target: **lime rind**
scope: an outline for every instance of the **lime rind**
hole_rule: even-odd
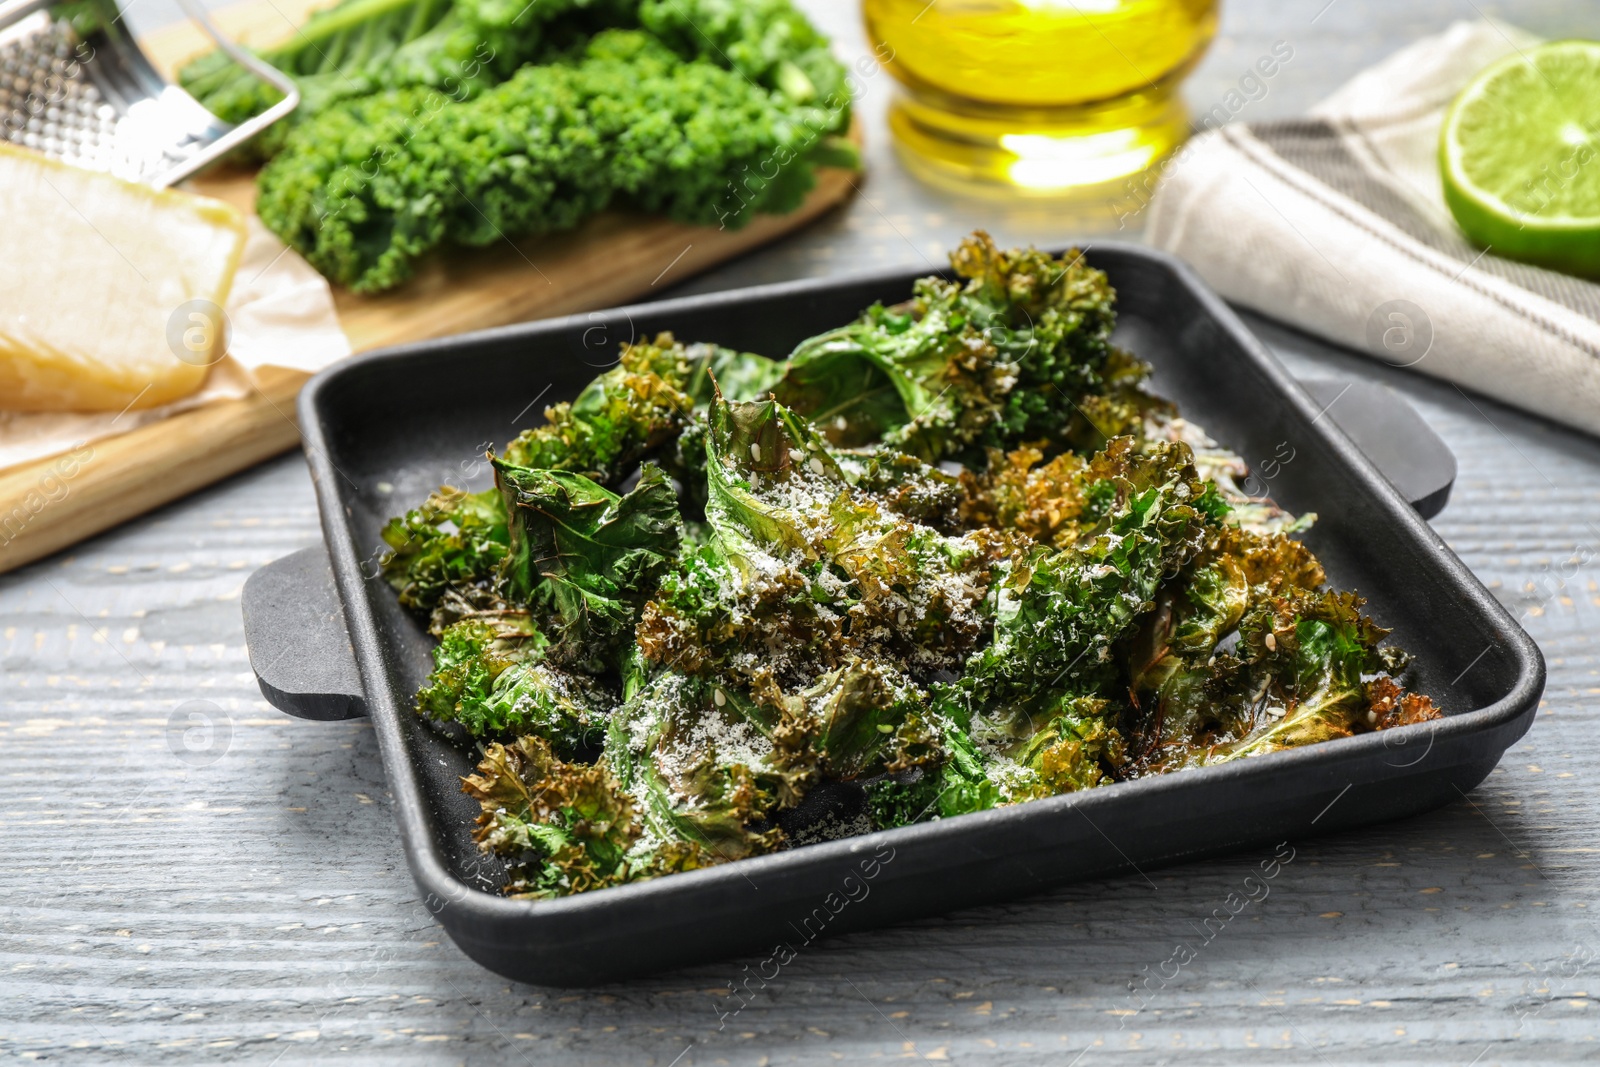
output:
[[[1600,276],[1600,41],[1559,41],[1507,57],[1484,70],[1463,90],[1448,110],[1441,132],[1439,156],[1445,200],[1467,237],[1499,254],[1581,274]]]

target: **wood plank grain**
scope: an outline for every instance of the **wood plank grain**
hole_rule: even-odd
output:
[[[762,969],[761,957],[734,959],[602,988],[560,991],[506,982],[465,959],[428,914],[407,872],[373,735],[367,723],[293,721],[267,708],[252,684],[236,601],[251,569],[321,538],[309,478],[298,460],[274,462],[50,563],[0,579],[0,743],[8,772],[0,777],[0,1051],[63,1063],[483,1065],[821,1065],[895,1060],[1033,1066],[1241,1067],[1473,1064],[1558,1064],[1592,1059],[1599,942],[1593,919],[1600,762],[1594,696],[1600,611],[1588,568],[1571,580],[1570,596],[1542,605],[1526,592],[1594,536],[1585,523],[1600,521],[1600,446],[1477,399],[1497,426],[1447,386],[1365,361],[1315,359],[1296,368],[1371,377],[1401,389],[1459,455],[1462,478],[1436,529],[1526,621],[1551,658],[1551,684],[1536,727],[1471,797],[1427,817],[1301,842],[1264,899],[1242,911],[1170,979],[1160,969],[1265,856],[1237,855],[1119,878],[819,943],[738,997],[729,991]],[[1141,1011],[1128,987],[1151,977]],[[212,717],[189,734],[190,712]]]
[[[275,460],[51,561],[0,578],[0,842],[0,1055],[71,1064],[314,1064],[706,1067],[716,1063],[814,1067],[884,1061],[1044,1067],[1308,1067],[1552,1065],[1593,1062],[1600,1043],[1600,901],[1600,445],[1374,360],[1308,353],[1290,366],[1305,375],[1371,378],[1399,389],[1448,443],[1462,464],[1452,502],[1433,527],[1526,625],[1549,658],[1549,685],[1535,725],[1472,796],[1430,816],[1302,843],[1271,889],[1163,986],[1162,962],[1228,899],[1260,856],[1220,858],[1112,880],[812,945],[769,981],[758,958],[736,959],[597,990],[553,990],[505,982],[464,958],[429,915],[407,871],[370,726],[292,721],[266,707],[250,676],[237,601],[250,570],[322,539],[310,481],[299,459]],[[693,282],[695,288],[929,264],[976,224],[1008,243],[1085,238],[1084,223],[1060,210],[969,204],[923,189],[896,168],[885,136],[870,137],[872,187],[824,225]],[[1226,1],[1220,40],[1185,88],[1200,110],[1236,91],[1247,62],[1288,40],[1295,57],[1240,120],[1295,117],[1359,70],[1423,33],[1441,31],[1467,9],[1452,0]],[[1524,0],[1513,17],[1542,35],[1600,37],[1600,6],[1586,0]],[[854,2],[799,0],[850,62],[869,54]],[[870,135],[882,130],[889,77],[869,83],[860,105]],[[215,705],[218,731],[182,731],[190,701]],[[1128,987],[1149,977],[1156,989],[1136,1016]],[[180,760],[186,739],[215,763]],[[1134,236],[1103,214],[1100,231]]]
[[[216,402],[111,438],[89,443],[72,453],[0,471],[0,573],[42,557],[295,446],[300,439],[294,408],[296,394],[310,375],[281,368],[265,368],[255,393],[244,398]]]
[[[856,187],[854,173],[830,168],[819,171],[817,184],[797,211],[782,216],[762,215],[740,230],[687,225],[630,211],[606,211],[569,233],[501,241],[482,249],[446,249],[428,259],[409,283],[387,293],[367,296],[334,287],[334,301],[340,324],[355,352],[625,303],[773,241],[808,224],[849,197]],[[275,368],[257,396],[205,406],[93,445],[93,460],[72,480],[68,497],[41,507],[38,488],[59,462],[55,457],[0,472],[0,573],[42,557],[294,446],[299,441],[292,398],[308,376]],[[261,45],[285,36],[314,4],[301,0],[248,0],[218,13],[218,22],[247,43]],[[256,187],[253,173],[221,167],[188,183],[193,190],[253,210]],[[168,72],[207,45],[199,30],[185,23],[145,39],[154,62]]]

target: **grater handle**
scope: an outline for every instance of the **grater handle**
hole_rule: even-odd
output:
[[[300,94],[295,82],[289,77],[229,39],[220,31],[196,0],[177,0],[180,7],[233,60],[284,93],[284,99],[262,113],[240,124],[210,144],[159,176],[151,183],[157,188],[166,188],[190,177],[293,111],[300,103]]]
[[[0,5],[0,27],[9,26],[36,11],[50,7],[56,0],[4,0]]]

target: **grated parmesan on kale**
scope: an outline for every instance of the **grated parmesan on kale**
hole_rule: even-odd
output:
[[[1306,525],[1253,489],[1246,465],[1144,387],[1148,368],[1109,344],[1114,297],[1103,276],[1073,255],[1000,251],[980,232],[951,257],[962,282],[924,279],[906,305],[869,308],[856,323],[803,342],[786,362],[662,337],[624,348],[620,363],[495,458],[496,489],[473,497],[446,489],[386,528],[385,573],[406,606],[429,615],[441,640],[418,712],[459,726],[485,748],[464,789],[481,802],[477,841],[508,863],[512,895],[558,896],[736,860],[835,836],[945,817],[1434,718],[1437,708],[1393,679],[1406,663],[1352,593],[1328,590],[1320,564],[1292,534]],[[1051,390],[1077,397],[1071,406],[1041,400]]]

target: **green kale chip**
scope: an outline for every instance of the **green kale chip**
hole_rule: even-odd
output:
[[[636,802],[650,841],[664,847],[671,864],[690,856],[698,867],[771,851],[782,843],[782,833],[765,822],[783,797],[795,801],[795,782],[773,758],[777,748],[752,717],[742,714],[725,687],[663,669],[612,716],[604,756],[624,792]]]
[[[1143,388],[1143,369],[1110,346],[1111,291],[1091,268],[1031,251],[1000,253],[980,234],[953,257],[964,282],[924,279],[907,305],[871,308],[856,323],[802,343],[788,362],[664,335],[624,347],[617,364],[496,459],[497,494],[442,492],[390,526],[389,576],[407,606],[430,615],[441,640],[418,710],[491,744],[465,790],[480,800],[479,846],[506,859],[515,895],[557,896],[714,865],[874,828],[905,826],[1437,719],[1441,710],[1401,683],[1406,662],[1354,593],[1328,589],[1322,565],[1294,534],[1305,522],[1244,491],[1248,468]],[[800,84],[778,64],[747,68]]]
[[[399,595],[401,606],[432,614],[431,630],[436,634],[467,613],[499,605],[497,576],[509,544],[509,533],[502,495],[495,489],[473,494],[445,485],[428,498],[422,506],[386,523],[381,535],[389,550],[380,561],[383,575]]]
[[[510,516],[509,547],[503,569],[506,594],[517,603],[525,603],[557,638],[548,651],[553,660],[601,671],[617,667],[626,644],[631,643],[638,613],[676,557],[682,535],[673,486],[658,466],[646,465],[637,485],[621,497],[579,474],[519,467],[496,460],[496,477]]]
[[[624,363],[595,379],[573,402],[555,405],[545,410],[546,424],[524,432],[506,446],[500,459],[506,464],[523,468],[569,471],[606,486],[617,486],[641,462],[675,441],[691,417],[693,401],[668,380],[648,369],[635,370],[625,355]]]
[[[459,723],[473,738],[490,739],[535,735],[548,742],[565,759],[596,749],[603,737],[609,712],[617,701],[611,689],[590,675],[564,669],[546,660],[549,642],[524,612],[498,612],[471,616],[446,628],[434,653],[435,668],[417,695],[417,711],[436,721]]]
[[[880,442],[925,459],[969,456],[978,445],[1006,448],[1037,442],[1092,453],[1119,435],[1146,436],[1148,425],[1172,414],[1172,407],[1142,388],[1150,368],[1109,342],[1115,319],[1113,293],[1103,273],[1086,265],[1075,250],[1058,259],[1036,250],[1002,252],[980,231],[950,256],[954,271],[966,284],[931,277],[917,281],[911,301],[892,307],[873,305],[855,323],[802,342],[790,356],[788,372],[777,388],[778,398],[817,422],[833,443],[844,446]]]
[[[956,294],[954,285],[930,289],[924,300],[952,301],[995,348],[998,358],[1016,368],[1016,378],[987,443],[1003,447],[1041,441],[1093,453],[1119,435],[1143,436],[1147,420],[1172,413],[1171,405],[1142,389],[1150,367],[1109,341],[1115,324],[1114,294],[1103,272],[1086,265],[1083,253],[1073,250],[1058,258],[1033,249],[1002,251],[982,232],[963,242],[951,256],[952,267],[967,283]]]
[[[477,615],[460,620],[445,629],[433,654],[434,669],[417,696],[418,711],[440,721],[461,721],[475,735],[497,732],[484,709],[500,677],[512,666],[530,658],[537,661],[548,642],[525,612],[509,611]]]
[[[1068,549],[1035,548],[997,583],[993,641],[970,660],[959,683],[950,690],[953,719],[1010,737],[1027,737],[1041,725],[1040,714],[1063,694],[1088,696],[1113,682],[1113,647],[1148,608],[1162,582],[1178,571],[1201,546],[1206,518],[1193,505],[1203,492],[1186,446],[1166,443],[1147,453],[1136,452],[1132,438],[1118,438],[1087,467],[1087,477],[1105,488],[1106,517]]]
[[[779,399],[818,424],[831,443],[848,447],[878,442],[929,461],[955,455],[976,443],[1000,416],[1000,400],[1011,386],[1016,372],[968,317],[936,278],[918,282],[918,299],[911,308],[872,307],[855,323],[804,341],[791,353],[787,372],[775,391]]]
[[[463,790],[481,806],[474,837],[484,851],[504,858],[511,873],[504,891],[509,895],[527,898],[553,898],[627,882],[639,876],[628,855],[641,833],[636,811],[603,762],[591,765],[564,763],[543,738],[532,736],[488,746],[475,774],[463,779]]]

